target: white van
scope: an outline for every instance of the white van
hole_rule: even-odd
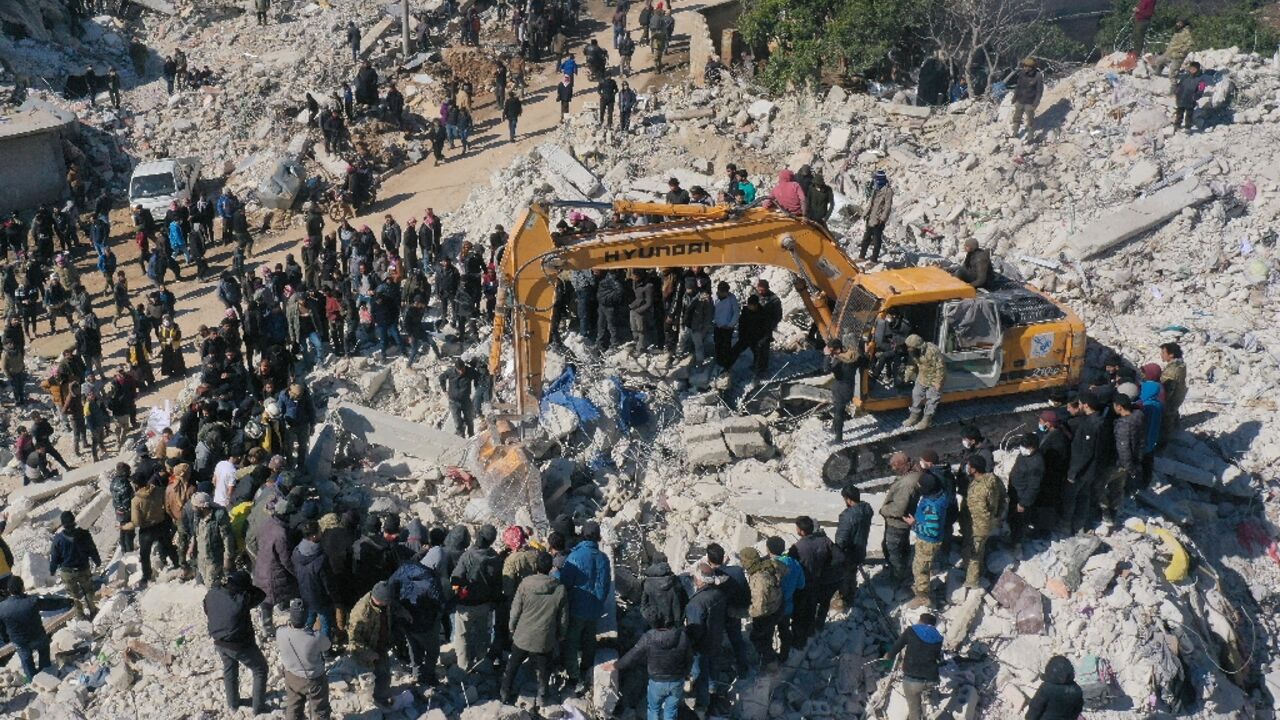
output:
[[[141,205],[150,211],[166,210],[174,200],[181,204],[191,197],[199,180],[200,164],[196,158],[182,158],[151,161],[138,164],[133,171],[129,185],[129,204],[131,208]]]

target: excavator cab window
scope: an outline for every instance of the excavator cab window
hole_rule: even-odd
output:
[[[877,348],[876,357],[872,359],[868,372],[870,383],[870,396],[878,398],[910,395],[913,383],[908,380],[908,367],[910,363],[905,345],[906,337],[914,333],[932,341],[939,336],[941,304],[934,302],[909,305],[895,306],[883,312],[877,317],[873,336]]]
[[[976,298],[944,302],[942,308],[938,343],[946,359],[947,376],[944,385],[945,392],[994,387],[1000,379],[1003,361],[1003,328],[995,300],[980,296]]]

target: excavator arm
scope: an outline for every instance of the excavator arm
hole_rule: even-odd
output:
[[[508,316],[515,366],[516,411],[522,416],[535,412],[543,383],[544,355],[549,339],[556,286],[560,274],[566,271],[715,266],[768,265],[787,269],[796,275],[796,287],[823,336],[831,339],[839,334],[836,319],[850,295],[858,269],[823,228],[778,210],[756,207],[737,210],[725,206],[675,205],[621,201],[609,205],[592,203],[592,207],[611,209],[616,217],[654,214],[668,219],[660,223],[613,227],[586,234],[551,234],[547,205],[534,205],[525,211],[504,254],[490,362],[494,377],[500,377],[502,346]]]

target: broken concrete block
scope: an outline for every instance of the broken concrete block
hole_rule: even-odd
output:
[[[746,416],[734,416],[726,418],[721,422],[720,426],[723,431],[727,433],[734,432],[762,432],[766,426],[764,420],[758,416],[752,415]]]
[[[826,151],[831,154],[837,154],[845,152],[848,148],[851,140],[852,128],[846,125],[837,125],[833,126],[827,137],[826,144]]]
[[[565,150],[555,143],[544,143],[537,148],[537,153],[543,159],[548,169],[562,178],[588,198],[596,197],[603,192],[603,188],[595,175]]]
[[[754,457],[767,452],[771,446],[759,431],[739,432],[724,432],[724,442],[734,457],[741,458]]]
[[[776,105],[772,102],[764,99],[753,101],[745,110],[750,118],[759,122],[770,119],[775,113],[777,109]]]
[[[39,692],[52,693],[56,692],[61,682],[59,678],[48,671],[42,671],[34,676],[31,681],[31,685]]]
[[[1164,457],[1155,457],[1154,462],[1154,470],[1158,473],[1179,480],[1206,487],[1215,487],[1218,483],[1217,478],[1213,473],[1188,464],[1183,463]]]
[[[733,457],[721,436],[694,443],[687,443],[686,448],[690,465],[696,468],[702,468],[719,467],[729,463]]]
[[[715,423],[707,423],[703,424],[687,426],[682,429],[682,436],[686,445],[690,445],[720,439],[722,436],[722,426]]]
[[[1187,208],[1206,202],[1214,196],[1210,187],[1194,176],[1179,183],[1105,213],[1062,241],[1053,245],[1044,255],[1052,256],[1063,250],[1071,259],[1081,260],[1090,258],[1167,222]]]
[[[1144,188],[1158,181],[1160,178],[1161,173],[1159,165],[1153,160],[1144,158],[1136,162],[1132,167],[1126,177],[1126,183],[1130,186],[1136,188]]]
[[[592,690],[594,706],[600,709],[604,717],[611,717],[620,699],[618,680],[618,673],[612,663],[616,662],[619,656],[617,651],[611,648],[601,648],[596,652],[594,665],[592,669],[593,675]]]
[[[123,662],[113,667],[108,675],[107,682],[108,686],[118,691],[127,690],[132,687],[136,680],[136,674],[129,668],[127,664]]]
[[[1015,618],[1015,626],[1020,634],[1043,634],[1045,629],[1045,619],[1042,594],[1012,570],[1006,569],[991,590],[991,595],[1003,606],[1011,611]]]
[[[909,105],[897,103],[890,103],[882,106],[890,114],[906,117],[920,119],[927,119],[931,114],[931,109],[927,106],[923,106]]]
[[[559,440],[563,440],[571,435],[578,429],[580,420],[577,414],[573,410],[566,406],[553,403],[548,403],[540,415],[539,422],[549,435]]]
[[[804,383],[795,383],[787,386],[781,398],[785,401],[801,401],[819,404],[829,404],[834,400],[831,389],[818,387]]]
[[[360,377],[360,385],[363,397],[367,401],[372,399],[381,390],[392,371],[392,367],[389,365],[382,368],[365,373]]]

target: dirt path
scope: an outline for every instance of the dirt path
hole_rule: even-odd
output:
[[[480,96],[476,110],[476,128],[468,154],[446,148],[446,162],[437,167],[427,160],[410,167],[384,181],[376,209],[352,222],[380,228],[382,215],[390,213],[402,223],[410,216],[420,217],[429,206],[442,214],[457,209],[475,186],[487,184],[493,171],[508,164],[514,157],[555,136],[559,123],[559,109],[554,97],[554,87],[559,78],[554,69],[557,60],[531,65],[525,104],[515,143],[508,142],[506,127],[490,93]],[[188,369],[196,367],[199,361],[195,339],[199,325],[216,326],[224,312],[215,295],[217,273],[230,262],[230,246],[220,246],[209,251],[210,275],[202,282],[194,281],[194,268],[183,268],[183,281],[167,283],[177,298],[176,319],[187,341],[184,349]],[[95,310],[103,321],[104,365],[108,370],[125,362],[125,345],[131,326],[126,316],[113,326],[113,306],[91,252],[77,263],[85,286],[95,295]],[[135,305],[154,287],[137,262],[138,253],[130,237],[120,234],[113,241],[120,268],[125,271]],[[293,226],[256,240],[255,264],[283,262],[286,254],[296,252],[301,239],[301,228]],[[57,334],[49,334],[46,319],[39,322],[40,336],[29,345],[29,355],[52,358],[75,341],[61,325]],[[590,4],[591,18],[581,21],[603,47],[612,48],[611,10],[599,0]],[[629,82],[640,92],[664,78],[654,76],[652,58],[647,46],[638,45]],[[139,399],[140,406],[158,406],[177,397],[186,380],[165,381]],[[589,82],[583,69],[571,110],[575,112],[595,98],[594,84]],[[112,224],[118,231],[132,228],[128,208],[112,212]],[[674,54],[668,54],[667,71],[688,59],[681,56],[687,43],[678,39]],[[631,14],[632,36],[638,39],[636,11]],[[575,38],[574,48],[581,48],[587,37]],[[158,357],[152,360],[158,377]]]

